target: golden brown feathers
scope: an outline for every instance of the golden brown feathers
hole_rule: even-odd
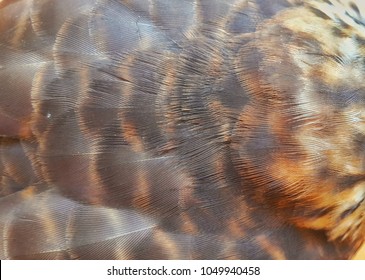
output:
[[[365,133],[364,42],[365,8],[361,1],[231,0],[135,0],[131,1],[117,0],[20,0],[0,1],[0,259],[332,259],[351,258],[363,242],[365,235]]]

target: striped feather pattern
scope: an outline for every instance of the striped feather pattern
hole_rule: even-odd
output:
[[[365,136],[365,97],[363,59],[365,53],[363,24],[364,6],[336,1],[258,0],[4,0],[0,2],[0,259],[348,259],[355,254],[365,238]],[[327,7],[339,7],[350,13],[337,13]]]

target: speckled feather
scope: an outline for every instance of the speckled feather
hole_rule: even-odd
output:
[[[355,254],[365,238],[365,88],[364,84],[365,24],[365,5],[360,1],[232,0],[2,0],[0,8],[0,259],[348,259]]]

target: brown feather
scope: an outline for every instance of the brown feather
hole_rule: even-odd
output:
[[[365,36],[364,18],[365,8],[361,1],[239,0],[76,0],[13,0],[0,3],[0,259],[348,259],[354,255],[365,239],[365,127],[364,48]]]

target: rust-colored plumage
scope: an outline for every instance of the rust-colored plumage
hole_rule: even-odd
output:
[[[346,259],[354,257],[365,238],[365,53],[365,6],[362,1],[314,0],[185,0],[2,0],[0,7],[0,259]]]

